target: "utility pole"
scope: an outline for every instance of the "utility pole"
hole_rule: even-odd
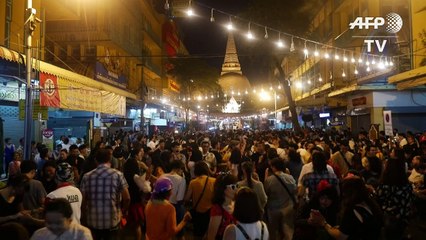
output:
[[[35,17],[36,9],[32,8],[32,0],[27,0],[26,13],[26,20],[24,24],[25,29],[26,33],[26,42],[25,46],[26,50],[26,89],[25,110],[24,133],[24,137],[25,141],[24,146],[24,160],[31,160],[31,151],[32,129],[32,117],[33,113],[32,98],[32,85],[31,81],[32,65],[32,55],[31,57],[32,49],[32,35],[36,27],[35,23],[41,21]]]

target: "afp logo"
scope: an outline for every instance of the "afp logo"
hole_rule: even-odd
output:
[[[401,30],[403,25],[403,21],[400,15],[392,12],[393,13],[389,13],[384,17],[386,18],[380,17],[357,17],[353,22],[349,23],[349,28],[352,29],[358,28],[359,29],[370,29],[371,27],[374,29],[379,29],[379,27],[383,27],[384,26],[386,31],[389,33],[393,34],[397,33]]]

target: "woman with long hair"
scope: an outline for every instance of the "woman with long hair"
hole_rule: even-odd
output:
[[[295,226],[295,232],[293,238],[295,240],[325,239],[330,239],[330,236],[326,233],[324,229],[319,226],[316,226],[309,221],[310,216],[311,212],[320,212],[324,217],[327,222],[332,225],[337,225],[337,217],[339,206],[339,198],[338,193],[335,187],[330,184],[325,180],[323,180],[318,184],[316,193],[313,197],[308,203],[301,206],[298,210],[296,215]]]
[[[371,196],[369,191],[365,185],[365,183],[360,177],[348,177],[342,181],[342,195],[341,208],[338,216],[340,221],[338,221],[340,227],[335,227],[329,224],[321,213],[322,212],[312,212],[308,221],[315,225],[323,227],[332,238],[337,239],[380,239],[381,228],[383,216],[382,212],[379,206]]]
[[[324,153],[319,151],[314,151],[312,155],[313,172],[308,173],[303,176],[300,183],[303,186],[299,188],[299,196],[303,196],[307,187],[308,191],[308,198],[310,199],[316,194],[317,187],[321,180],[326,180],[332,185],[339,191],[339,181],[335,173],[330,173],[327,168],[327,159]]]
[[[229,174],[223,174],[218,176],[215,183],[214,189],[214,193],[212,202],[213,204],[210,213],[210,220],[207,235],[207,240],[215,240],[222,239],[225,230],[228,225],[234,223],[234,219],[232,215],[234,208],[234,203],[233,201],[235,193],[238,187],[237,183],[237,179],[235,175]]]
[[[236,221],[236,224],[231,224],[227,226],[225,230],[223,239],[229,240],[250,239],[266,240],[269,239],[269,233],[266,224],[262,220],[262,210],[259,205],[256,193],[251,189],[247,187],[241,187],[237,192],[235,198],[235,205],[233,215]]]
[[[144,216],[144,207],[143,202],[142,193],[140,189],[134,179],[135,175],[142,175],[140,166],[143,154],[144,154],[143,148],[140,146],[135,146],[131,151],[129,159],[124,163],[123,168],[123,173],[126,180],[129,185],[129,192],[131,201],[129,208],[129,214],[127,217],[128,224],[127,224],[126,228],[132,231],[135,235],[135,239],[139,240],[142,239],[142,225],[145,221]]]
[[[413,199],[413,190],[406,174],[405,167],[404,152],[400,149],[393,149],[390,153],[390,158],[387,160],[382,177],[376,190],[378,202],[384,213],[384,232],[386,239],[402,239],[411,211],[411,207]]]
[[[241,166],[243,174],[243,180],[237,183],[241,187],[245,186],[253,190],[256,194],[258,198],[260,207],[263,215],[265,206],[267,201],[267,196],[264,189],[263,184],[259,181],[255,179],[254,179],[253,175],[255,174],[254,170],[254,166],[252,162],[245,162],[241,164]]]
[[[213,193],[214,193],[215,178],[209,177],[209,169],[207,164],[203,161],[197,161],[194,166],[194,170],[195,178],[190,182],[185,198],[186,202],[192,201],[192,212],[191,212],[193,220],[193,233],[194,239],[202,239],[206,233],[209,225],[210,217],[210,210],[212,206]]]

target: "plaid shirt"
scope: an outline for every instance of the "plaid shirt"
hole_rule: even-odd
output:
[[[336,175],[327,171],[322,173],[312,172],[305,174],[302,178],[302,185],[307,188],[308,188],[309,192],[309,196],[310,200],[311,198],[317,191],[317,187],[320,181],[322,180],[326,180],[332,185],[339,191],[339,185],[338,187],[339,181]]]
[[[121,202],[121,194],[124,189],[128,188],[128,185],[122,173],[104,164],[100,164],[97,168],[84,175],[80,186],[84,201],[86,202],[86,209],[83,209],[87,216],[87,225],[92,228],[99,229],[109,229],[117,227],[121,219],[121,212],[120,208]]]

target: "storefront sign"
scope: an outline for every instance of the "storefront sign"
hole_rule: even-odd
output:
[[[360,98],[356,98],[352,99],[352,104],[354,107],[357,106],[366,105],[367,103],[367,98],[365,97],[358,97]]]
[[[23,87],[19,88],[16,83],[15,85],[17,86],[10,86],[10,87],[8,86],[13,84],[9,83],[8,84],[8,85],[0,89],[0,100],[18,102],[20,98],[24,98],[25,96],[25,88]]]
[[[54,144],[53,139],[53,137],[54,133],[52,129],[46,129],[42,131],[43,143],[49,150],[53,151]]]
[[[34,101],[33,104],[33,110],[32,119],[35,120],[47,120],[48,118],[48,107],[42,106],[39,105],[41,104],[37,101]],[[19,100],[19,120],[24,120],[25,118],[25,100],[21,100],[23,99]],[[38,118],[41,117],[40,119]]]
[[[388,111],[383,111],[384,127],[386,137],[387,136],[391,136],[392,138],[393,134],[392,117],[391,111],[387,110]]]
[[[172,80],[169,80],[169,85],[170,89],[176,92],[180,92],[180,87],[178,83]]]
[[[40,73],[40,104],[44,106],[68,109],[95,112],[99,112],[124,116],[126,112],[125,97],[119,95],[114,93],[103,91],[88,87],[80,83],[73,82],[63,78],[59,78],[50,74]]]

